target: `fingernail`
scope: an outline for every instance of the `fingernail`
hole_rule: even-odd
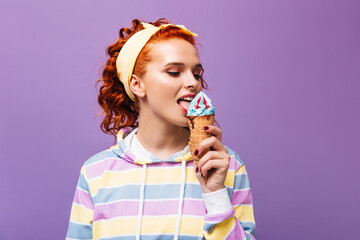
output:
[[[197,148],[194,153],[194,155],[198,155],[198,151],[199,152]]]
[[[200,172],[199,171],[198,167],[196,167],[196,173]]]
[[[209,128],[210,127],[206,126],[205,125],[204,130],[208,130]]]

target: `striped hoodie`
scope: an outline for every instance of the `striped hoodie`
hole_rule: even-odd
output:
[[[228,239],[255,239],[255,225],[252,196],[249,183],[249,179],[243,162],[235,152],[226,146],[226,148],[230,157],[230,165],[225,182],[225,190],[231,203],[230,209],[223,212],[210,212],[209,205],[220,204],[215,202],[209,203],[202,193],[200,185],[195,175],[193,162],[189,151],[181,151],[166,160],[161,160],[153,155],[146,158],[132,153],[123,139],[134,129],[128,127],[120,130],[117,136],[117,144],[108,149],[89,158],[82,166],[75,192],[66,239],[96,239],[119,240],[153,240],[157,239],[166,240],[190,240],[211,239],[215,240]]]

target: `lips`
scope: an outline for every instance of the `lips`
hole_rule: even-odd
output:
[[[193,94],[188,94],[186,95],[185,95],[181,97],[177,100],[177,104],[178,103],[180,107],[183,112],[187,113],[187,111],[189,107],[191,102],[194,98],[197,95]]]

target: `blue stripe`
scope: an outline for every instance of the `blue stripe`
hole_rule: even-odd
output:
[[[120,141],[119,141],[117,145],[114,145],[118,148],[112,149],[112,151],[113,153],[117,155],[117,156],[121,158],[127,149],[127,148],[124,141],[122,140]]]
[[[140,185],[124,185],[124,186],[106,189],[107,188],[99,188],[97,195],[93,200],[95,204],[103,203],[125,199],[140,199]],[[145,188],[144,199],[160,199],[179,198],[181,184],[163,184],[161,185],[146,185]],[[185,184],[185,198],[189,198],[202,199],[201,188],[199,184]]]
[[[105,159],[106,158],[118,158],[118,156],[113,153],[114,152],[110,150],[107,150],[100,152],[94,155],[87,160],[85,161],[84,165],[87,166],[96,162],[98,162]]]
[[[164,162],[164,161],[167,162],[173,162],[177,163],[176,159],[174,159],[180,156],[177,154],[173,156],[172,156],[165,160],[162,160],[153,155],[149,155],[151,156],[149,157],[151,161],[151,163]]]
[[[237,174],[239,175],[235,175],[234,187],[234,191],[236,188],[236,190],[248,188],[250,187],[248,175],[246,174]]]
[[[89,186],[87,181],[85,179],[84,175],[81,173],[78,179],[77,186],[78,187],[84,190],[85,191],[86,191],[90,194]]]
[[[69,225],[66,237],[68,238],[81,239],[92,239],[92,225],[84,225],[71,222],[69,222]]]
[[[226,187],[227,192],[229,196],[229,200],[230,199],[232,198],[233,190],[232,188]]]
[[[235,151],[230,148],[225,146],[227,150],[229,155],[231,156],[235,156],[236,161],[241,165],[245,164],[244,163],[240,158],[240,157]]]
[[[249,222],[240,222],[240,223],[242,227],[245,231],[250,232],[256,239],[256,227],[255,223]]]
[[[203,227],[203,230],[208,233],[210,233],[213,229],[213,227],[218,223],[206,223],[206,221]]]
[[[186,198],[203,199],[202,195],[202,191],[200,185],[201,184],[189,184],[189,183],[185,185],[185,190],[184,197]]]
[[[125,185],[125,186],[107,189],[105,189],[99,188],[97,194],[94,198],[94,204],[103,203],[119,200],[124,199],[139,199],[140,195],[140,185]]]
[[[136,238],[136,236],[116,236],[118,237],[104,238],[99,238],[99,240],[103,239],[106,240],[104,239],[109,240],[135,240]]]

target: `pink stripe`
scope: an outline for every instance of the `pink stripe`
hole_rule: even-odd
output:
[[[142,166],[131,163],[128,162],[120,159],[115,158],[113,159],[107,159],[105,160],[89,166],[86,168],[88,179],[94,178],[99,176],[102,175],[105,170],[119,171],[123,170],[127,170],[137,168],[142,168],[140,167]]]
[[[256,240],[254,236],[250,233],[246,232],[247,235],[251,237],[250,238],[253,240]]]
[[[206,212],[206,209],[204,201],[198,201],[189,199],[185,199],[183,205],[183,214],[188,215],[205,216]]]
[[[74,199],[73,201],[76,203],[83,205],[87,208],[89,209],[93,209],[94,207],[93,203],[89,194],[84,191],[77,188],[76,187]]]
[[[245,240],[246,238],[245,232],[239,222],[235,220],[235,226],[231,231],[231,232],[227,237],[226,239],[234,239]]]
[[[122,158],[124,160],[130,163],[134,163],[136,157],[128,150],[126,150]]]
[[[234,191],[232,197],[231,201],[232,205],[241,204],[252,204],[253,199],[252,198],[251,190],[246,190],[242,191]]]
[[[207,214],[205,217],[205,221],[207,222],[218,223],[223,221],[229,218],[234,216],[235,212],[234,208],[233,208],[225,213],[219,214],[211,214],[213,215]]]
[[[105,161],[101,161],[96,163],[95,163],[92,165],[86,167],[87,178],[89,179],[94,178],[99,176],[103,173],[105,166]]]
[[[100,220],[103,219],[108,219],[120,216],[137,216],[138,212],[139,202],[137,201],[121,201],[123,202],[118,202],[104,205],[96,206],[95,208],[94,221]]]
[[[144,204],[144,215],[167,215],[176,214],[177,212],[178,202],[180,201],[176,200],[168,200],[164,201],[145,201]]]
[[[166,200],[162,201],[145,201],[144,208],[144,215],[166,215],[177,214],[178,208],[179,200]],[[205,206],[203,201],[199,201],[187,199],[184,199],[183,206],[182,214],[187,215],[204,216],[206,212]]]
[[[229,164],[229,170],[237,171],[236,170],[237,164],[239,165],[235,159],[235,156],[231,156]]]
[[[242,166],[244,165],[242,164],[241,164],[237,161],[236,160],[234,155],[235,167],[235,171],[236,171]]]
[[[106,159],[106,160],[95,163],[87,167],[86,168],[87,175],[88,179],[91,179],[99,176],[102,175],[105,170],[119,171],[123,170],[127,170],[137,168],[142,168],[142,165],[140,165],[133,163],[128,162],[121,159],[113,158],[115,159]],[[153,163],[148,165],[148,168],[165,167],[172,167],[176,166],[177,167],[181,165],[181,163],[175,162],[160,162],[158,163]],[[193,166],[193,161],[188,161],[187,163],[186,161],[186,166]]]
[[[109,219],[121,216],[137,216],[139,207],[139,201],[122,201],[119,202],[96,206],[94,221],[102,219]],[[178,211],[179,200],[148,201],[144,201],[143,215],[153,215],[157,216],[162,215],[176,215]],[[205,206],[203,201],[197,201],[188,199],[184,199],[182,215],[189,215],[204,216],[206,211]]]

